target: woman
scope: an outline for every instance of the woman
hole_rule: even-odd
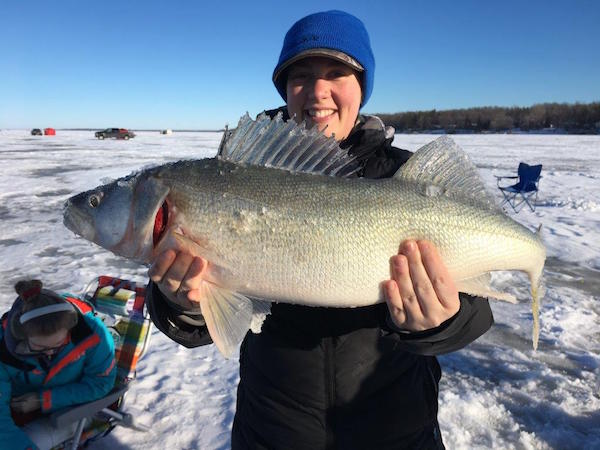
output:
[[[260,334],[247,333],[240,351],[240,379],[232,439],[233,449],[325,449],[444,448],[437,421],[437,392],[441,371],[435,355],[462,348],[485,332],[494,321],[487,300],[459,295],[434,245],[424,241],[408,241],[401,244],[399,255],[391,255],[391,280],[382,280],[386,304],[357,308],[322,308],[274,303]],[[359,114],[372,92],[375,63],[366,29],[356,17],[340,11],[328,11],[309,15],[295,23],[286,35],[280,57],[273,74],[273,82],[287,106],[266,113],[272,116],[281,110],[286,118],[316,124],[327,135],[332,135],[361,162],[360,176],[370,178],[390,178],[412,153],[392,147],[393,129],[384,126],[379,118]],[[159,328],[178,343],[194,348],[211,342],[197,304],[206,260],[170,250],[158,256],[149,272],[153,284],[147,303],[152,318]]]
[[[16,425],[60,408],[97,399],[107,394],[114,386],[116,371],[114,356],[114,341],[103,323],[93,314],[92,310],[86,303],[74,298],[66,298],[42,287],[42,283],[37,280],[19,281],[15,286],[18,296],[10,311],[3,315],[0,331],[0,442],[8,448],[15,449],[38,448],[34,442],[44,441],[44,436],[30,436]]]

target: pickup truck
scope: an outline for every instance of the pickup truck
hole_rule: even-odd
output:
[[[129,139],[135,137],[135,133],[126,129],[122,128],[107,128],[107,129],[100,131],[95,132],[95,137],[101,140],[108,138],[112,138],[128,140]]]

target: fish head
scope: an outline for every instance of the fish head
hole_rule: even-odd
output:
[[[132,175],[75,195],[67,200],[64,207],[63,222],[66,227],[76,234],[118,255],[146,263],[150,262],[153,253],[155,225],[169,190],[157,179],[143,172],[136,175]]]

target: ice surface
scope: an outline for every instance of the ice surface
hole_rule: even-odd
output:
[[[492,303],[496,323],[488,333],[465,349],[440,358],[443,371],[440,392],[440,424],[447,449],[501,448],[506,449],[591,449],[600,447],[600,136],[480,135],[457,135],[452,138],[469,153],[490,190],[502,199],[493,175],[514,175],[519,161],[544,164],[536,213],[525,210],[512,217],[534,230],[542,223],[548,258],[545,274],[546,295],[542,302],[540,344],[537,352],[531,351],[531,320],[529,282],[519,273],[494,274],[494,282],[517,296],[520,304]],[[147,270],[74,236],[62,224],[62,203],[71,195],[148,166],[181,159],[201,158],[215,155],[222,133],[176,133],[140,132],[130,141],[96,140],[91,131],[57,131],[57,136],[30,136],[28,130],[2,130],[0,140],[0,311],[7,310],[15,297],[12,285],[22,277],[38,277],[51,289],[79,293],[93,277],[103,273],[145,282]],[[236,359],[224,360],[212,346],[189,350],[179,346],[155,330],[150,350],[138,366],[138,378],[128,395],[128,405],[137,409],[139,422],[153,426],[147,434],[121,429],[92,445],[91,449],[227,449],[230,445],[229,437],[235,406],[238,365]],[[439,136],[396,135],[394,145],[414,150]]]

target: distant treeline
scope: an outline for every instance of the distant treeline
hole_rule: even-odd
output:
[[[399,132],[444,131],[448,133],[459,132],[503,132],[519,130],[525,132],[550,131],[580,134],[591,134],[600,133],[600,102],[585,104],[547,103],[534,105],[530,107],[480,107],[439,111],[435,110],[411,112],[403,112],[391,114],[377,114],[386,124],[394,127]]]

